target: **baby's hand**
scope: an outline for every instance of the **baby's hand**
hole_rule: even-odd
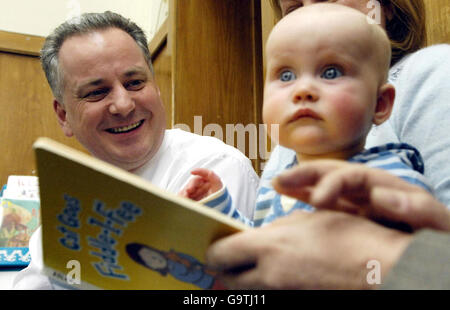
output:
[[[201,168],[197,168],[190,172],[196,177],[191,179],[185,187],[180,191],[179,195],[183,197],[198,201],[216,192],[222,188],[222,183],[220,179],[214,172],[207,169]]]

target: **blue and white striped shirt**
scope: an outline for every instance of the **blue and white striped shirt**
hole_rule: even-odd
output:
[[[232,201],[225,187],[215,195],[213,199],[206,202],[205,205],[217,210],[250,226],[255,227],[263,226],[272,222],[278,218],[289,214],[295,210],[314,211],[313,207],[303,202],[277,193],[270,184],[270,179],[261,184],[257,195],[256,206],[253,220],[246,218],[233,206]],[[412,184],[419,185],[432,193],[432,188],[427,182],[423,175],[424,171],[424,165],[419,151],[410,145],[402,143],[391,143],[384,145],[371,148],[351,157],[348,162],[361,163],[371,167],[385,170],[403,179]],[[293,154],[291,162],[283,169],[273,174],[276,175],[296,165],[297,161],[295,154]]]

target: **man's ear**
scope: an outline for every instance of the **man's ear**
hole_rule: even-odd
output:
[[[393,106],[395,97],[395,87],[391,84],[385,84],[380,88],[377,100],[375,111],[373,118],[373,122],[375,125],[379,125],[386,121],[389,117],[392,111]]]
[[[67,137],[71,137],[73,136],[73,132],[70,125],[67,120],[66,116],[66,112],[62,104],[55,99],[54,98],[53,104],[54,110],[56,114],[58,122],[62,129],[64,133]]]

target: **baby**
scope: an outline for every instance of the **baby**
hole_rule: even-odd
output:
[[[264,92],[263,119],[266,126],[279,125],[279,138],[271,137],[280,144],[295,151],[296,155],[284,170],[288,169],[300,162],[317,159],[338,159],[362,163],[386,170],[413,183],[428,188],[423,177],[423,163],[417,149],[405,144],[389,144],[364,151],[366,137],[373,124],[380,125],[390,117],[395,95],[395,88],[387,82],[391,53],[390,41],[382,28],[377,25],[369,23],[366,16],[355,9],[331,3],[322,3],[300,8],[283,18],[273,29],[266,43],[267,68]],[[195,176],[181,193],[184,197],[194,199],[253,226],[266,224],[297,209],[313,210],[311,206],[299,201],[277,194],[270,184],[261,184],[253,220],[245,219],[233,206],[224,186],[213,172],[203,169],[192,171]]]

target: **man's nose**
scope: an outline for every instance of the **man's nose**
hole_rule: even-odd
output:
[[[302,80],[298,80],[295,86],[293,93],[293,102],[295,103],[306,102],[315,102],[318,100],[319,96],[318,90],[311,79],[300,79]]]
[[[135,103],[128,90],[122,86],[116,88],[112,103],[110,104],[109,109],[110,113],[115,115],[128,116],[135,108]]]

